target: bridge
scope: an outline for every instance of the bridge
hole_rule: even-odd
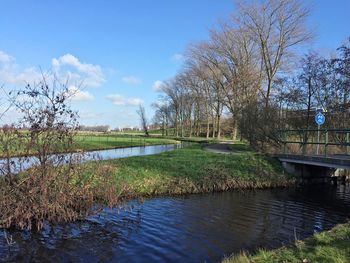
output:
[[[350,170],[350,129],[303,129],[299,130],[282,130],[278,131],[278,136],[280,144],[282,147],[281,152],[275,155],[282,163],[287,172],[298,176],[309,181],[315,181],[320,182],[329,181],[335,174],[339,175],[343,175],[342,179],[345,180],[345,172],[342,170]]]

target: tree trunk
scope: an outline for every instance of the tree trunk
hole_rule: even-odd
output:
[[[232,136],[232,140],[235,141],[237,137],[237,123],[234,117],[233,121],[233,125]]]
[[[179,136],[178,125],[178,114],[179,116],[178,110],[176,110],[175,117],[175,136],[178,137]]]
[[[220,102],[218,99],[217,104],[217,139],[220,139],[221,133],[221,113],[220,106]]]
[[[210,118],[209,114],[208,103],[206,103],[206,109],[207,125],[206,138],[208,139],[210,135]]]
[[[168,136],[168,130],[169,126],[168,122],[168,118],[167,116],[165,122],[166,120],[166,125],[165,123],[166,126],[165,135]]]
[[[217,139],[220,139],[221,135],[221,117],[219,113],[217,116]]]
[[[267,110],[269,106],[270,92],[271,94],[272,83],[272,79],[270,78],[268,78],[267,92],[266,96],[265,107]]]
[[[183,139],[184,135],[184,115],[182,111],[181,113],[180,123],[181,131],[181,136]]]
[[[216,130],[216,119],[214,115],[212,118],[212,138],[215,138]]]

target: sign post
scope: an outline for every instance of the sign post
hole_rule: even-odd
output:
[[[315,117],[315,121],[318,126],[318,131],[317,148],[317,156],[319,153],[320,136],[320,126],[324,124],[325,122],[325,115],[323,113],[323,109],[317,109],[317,113],[318,112]]]

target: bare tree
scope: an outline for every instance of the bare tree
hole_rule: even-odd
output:
[[[139,107],[138,111],[137,112],[140,118],[141,126],[146,136],[149,136],[148,125],[148,123],[145,111],[144,106],[140,104]]]
[[[211,43],[200,43],[202,44],[192,46],[189,51],[190,54],[193,60],[198,61],[197,64],[201,64],[203,72],[205,72],[205,79],[209,85],[210,91],[210,96],[212,99],[212,103],[211,105],[214,112],[213,125],[213,130],[216,128],[216,137],[220,139],[221,133],[220,125],[221,123],[221,118],[224,105],[224,91],[223,87],[226,83],[226,80],[221,71],[219,66],[220,64],[220,57]],[[213,137],[215,137],[215,132],[213,131]]]
[[[198,120],[197,121],[198,128],[197,134],[201,133],[200,132],[201,122],[201,118],[205,117],[204,121],[206,125],[206,138],[209,138],[210,132],[210,120],[211,114],[210,114],[213,102],[213,99],[211,95],[211,86],[210,79],[207,68],[204,63],[194,57],[190,53],[186,65],[188,71],[188,75],[191,77],[192,81],[191,89],[195,94],[197,110],[197,116]],[[201,111],[203,112],[201,115]]]
[[[55,76],[43,74],[42,78],[39,82],[32,84],[27,84],[24,88],[13,91],[9,96],[14,108],[23,115],[20,121],[16,126],[7,126],[4,131],[5,137],[1,136],[2,148],[9,159],[13,155],[21,154],[25,156],[11,161],[9,165],[31,164],[30,169],[15,172],[20,175],[11,176],[9,180],[3,180],[0,189],[0,228],[11,228],[30,229],[35,226],[39,231],[48,222],[67,222],[82,219],[103,209],[106,205],[113,206],[117,204],[119,193],[111,174],[97,165],[90,171],[79,164],[84,155],[77,153],[73,153],[74,147],[74,137],[77,125],[77,113],[70,108],[70,98],[72,94],[68,87],[68,83],[61,83]],[[11,173],[11,169],[7,169],[7,173]],[[32,154],[31,158],[25,154]],[[26,130],[20,129],[26,126]]]
[[[243,105],[257,99],[258,92],[262,79],[262,73],[259,64],[259,56],[257,50],[257,46],[252,40],[248,33],[241,29],[237,29],[229,25],[223,24],[220,29],[211,31],[211,39],[213,52],[217,53],[217,59],[210,61],[216,65],[222,80],[220,83],[223,94],[223,102],[232,115],[233,125],[233,131],[232,135],[233,139],[236,139],[237,129],[237,123],[239,115],[242,111]]]
[[[68,104],[70,96],[72,96],[67,83],[62,83],[54,76],[47,76],[43,75],[40,82],[32,84],[27,84],[24,89],[11,93],[12,99],[12,103],[23,116],[19,124],[23,127],[28,127],[30,137],[27,151],[35,149],[35,155],[38,159],[41,166],[41,174],[44,178],[48,168],[53,162],[52,158],[50,157],[52,153],[71,152],[73,148],[74,137],[78,123],[77,120],[78,116],[76,112],[71,109]],[[64,161],[58,159],[55,161]]]
[[[322,59],[315,52],[311,52],[304,57],[301,61],[301,71],[298,77],[299,82],[297,83],[299,89],[303,92],[302,96],[304,99],[304,105],[306,106],[307,110],[306,125],[306,129],[308,129],[310,125],[311,111],[312,107],[315,107],[319,105],[315,105],[316,101],[315,94],[317,89],[322,88],[319,84],[319,79],[320,67]]]
[[[313,36],[306,28],[306,20],[309,14],[309,10],[301,0],[264,0],[260,2],[247,3],[247,1],[239,1],[238,4],[239,11],[235,17],[235,20],[250,33],[259,47],[261,55],[262,64],[266,77],[266,90],[264,94],[265,104],[266,109],[269,105],[269,102],[274,79],[283,64],[287,62],[291,53],[291,48],[308,40]]]
[[[168,81],[162,86],[162,90],[161,90],[164,94],[165,95],[164,100],[170,102],[168,103],[172,105],[174,112],[173,120],[174,124],[175,132],[175,136],[178,137],[179,135],[179,126],[181,102],[182,91],[181,86],[179,86],[175,79],[173,79]]]
[[[157,103],[153,103],[152,106],[155,110],[155,114],[153,119],[154,123],[161,123],[162,127],[162,136],[168,136],[168,132],[170,115],[170,109],[169,105],[165,102],[166,103],[155,102]]]

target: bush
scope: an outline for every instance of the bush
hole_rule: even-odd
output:
[[[45,177],[37,176],[41,174],[41,166],[34,167],[18,176],[10,183],[2,179],[0,186],[0,227],[8,228],[31,229],[35,227],[38,231],[42,228],[45,222],[56,223],[73,221],[83,219],[87,216],[97,212],[107,205],[111,207],[116,206],[120,200],[119,197],[123,190],[122,188],[118,189],[111,174],[110,170],[103,166],[98,166],[93,173],[86,177],[80,165],[60,167],[47,166]]]
[[[4,176],[0,180],[0,227],[8,228],[31,229],[35,226],[39,231],[46,222],[56,223],[61,222],[67,222],[81,219],[102,209],[105,205],[114,206],[118,203],[121,189],[118,189],[108,170],[101,166],[90,172],[91,176],[85,177],[77,156],[72,154],[52,156],[52,153],[70,152],[74,149],[73,140],[78,124],[77,120],[78,116],[69,106],[70,98],[73,94],[67,83],[63,84],[58,81],[55,76],[44,76],[39,83],[32,85],[27,85],[22,89],[9,94],[12,104],[23,116],[17,127],[26,127],[28,132],[20,132],[14,126],[1,133],[2,149],[8,159],[4,167],[0,167],[0,171]],[[38,165],[19,173],[10,169],[13,162],[10,158],[12,141],[19,141],[25,154],[29,148],[37,160]],[[31,162],[25,155],[22,159],[17,159],[15,165],[20,166],[25,162]]]

